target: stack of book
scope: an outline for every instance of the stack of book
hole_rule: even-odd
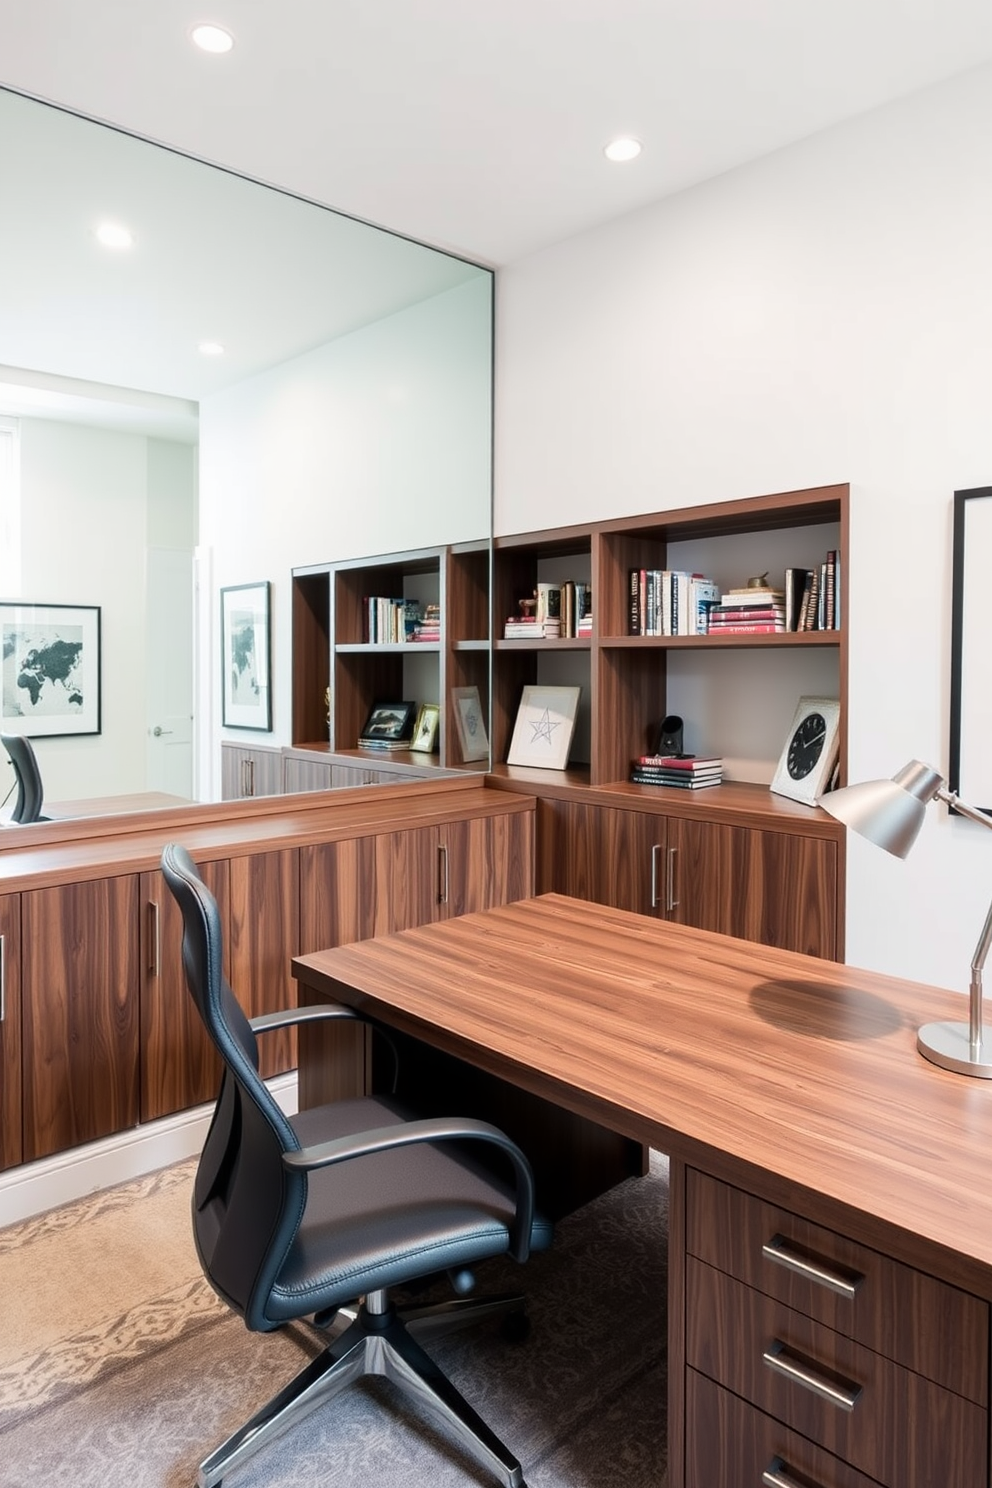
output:
[[[721,593],[720,603],[708,611],[707,634],[781,633],[786,630],[785,590],[772,587],[741,587]]]
[[[535,612],[530,615],[513,615],[506,618],[503,635],[505,639],[558,639],[563,637],[592,636],[592,589],[588,583],[568,580],[560,583],[538,582],[535,592]]]
[[[411,641],[424,643],[440,641],[440,606],[436,603],[429,603],[424,606],[422,617],[417,620],[409,637]]]
[[[687,789],[696,789],[720,784],[722,780],[722,757],[701,758],[679,755],[675,756],[651,755],[640,757],[632,762],[630,781],[638,783]]]
[[[839,629],[841,623],[839,598],[840,594],[839,560],[836,550],[829,550],[823,562],[813,569],[795,568],[786,570],[786,629],[802,631]]]
[[[628,575],[629,591],[628,634],[654,637],[707,634],[707,616],[720,597],[719,585],[702,574],[676,570],[630,569]]]
[[[421,605],[415,600],[377,596],[367,596],[365,600],[365,640],[372,644],[393,644],[405,642],[413,638],[417,627],[423,620]]]

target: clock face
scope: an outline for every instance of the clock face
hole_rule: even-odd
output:
[[[812,712],[805,717],[796,728],[790,741],[786,763],[789,776],[795,780],[802,780],[813,770],[823,751],[826,734],[826,721],[822,713]]]

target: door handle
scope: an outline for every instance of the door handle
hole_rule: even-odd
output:
[[[167,734],[173,733],[175,731],[164,729],[160,726],[156,725],[152,731],[153,736],[157,738]]]
[[[147,970],[151,976],[156,977],[160,974],[160,915],[158,901],[148,900],[148,906],[149,956]]]
[[[670,912],[679,906],[679,902],[675,895],[675,873],[677,848],[671,846],[668,850],[667,877],[667,911]]]
[[[448,850],[446,845],[440,844],[438,848],[438,902],[444,904],[448,902],[449,890]]]

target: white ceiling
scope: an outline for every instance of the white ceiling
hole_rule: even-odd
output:
[[[992,2],[982,0],[671,0],[404,0],[91,0],[0,0],[0,83],[109,123],[494,268],[862,112],[992,59]],[[184,269],[174,298],[164,271],[152,276],[159,304],[146,363],[168,371],[115,370],[108,319],[94,346],[77,319],[94,295],[93,282],[51,258],[59,224],[51,215],[67,190],[79,215],[89,210],[84,173],[50,150],[51,199],[39,191],[35,166],[11,160],[10,135],[3,139],[0,191],[16,178],[15,211],[1,195],[0,253],[15,256],[17,295],[0,259],[0,362],[55,372],[55,358],[70,352],[69,374],[193,400],[243,368],[207,372],[188,352],[194,335],[231,339],[223,327],[202,329],[205,306],[194,287],[209,282],[216,319],[250,297],[269,334],[283,321],[294,328],[273,357],[261,330],[244,363],[296,353],[301,338],[376,312],[347,289],[331,309],[336,275],[324,273],[324,250],[311,260],[326,291],[328,323],[318,325],[303,296],[304,266],[276,275],[268,270],[258,234],[249,235],[232,179],[206,172],[199,209],[238,229],[235,250],[182,226]],[[402,274],[444,288],[444,261],[356,231],[352,222],[342,236],[353,239],[341,284],[373,256],[400,299],[420,292]],[[135,163],[135,189],[145,180],[139,239],[149,250],[171,231],[167,197]],[[191,48],[188,29],[202,19],[227,26],[237,39],[230,55],[212,58]],[[645,145],[640,159],[619,167],[605,161],[602,146],[617,133],[634,133]],[[18,228],[39,221],[42,237],[25,245]],[[42,320],[52,344],[28,354]],[[50,314],[56,282],[60,315]],[[312,210],[292,202],[290,216]]]

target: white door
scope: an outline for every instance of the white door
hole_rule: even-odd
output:
[[[147,789],[193,799],[193,617],[194,611],[193,554],[184,550],[156,548],[148,549],[146,594],[148,654]]]

